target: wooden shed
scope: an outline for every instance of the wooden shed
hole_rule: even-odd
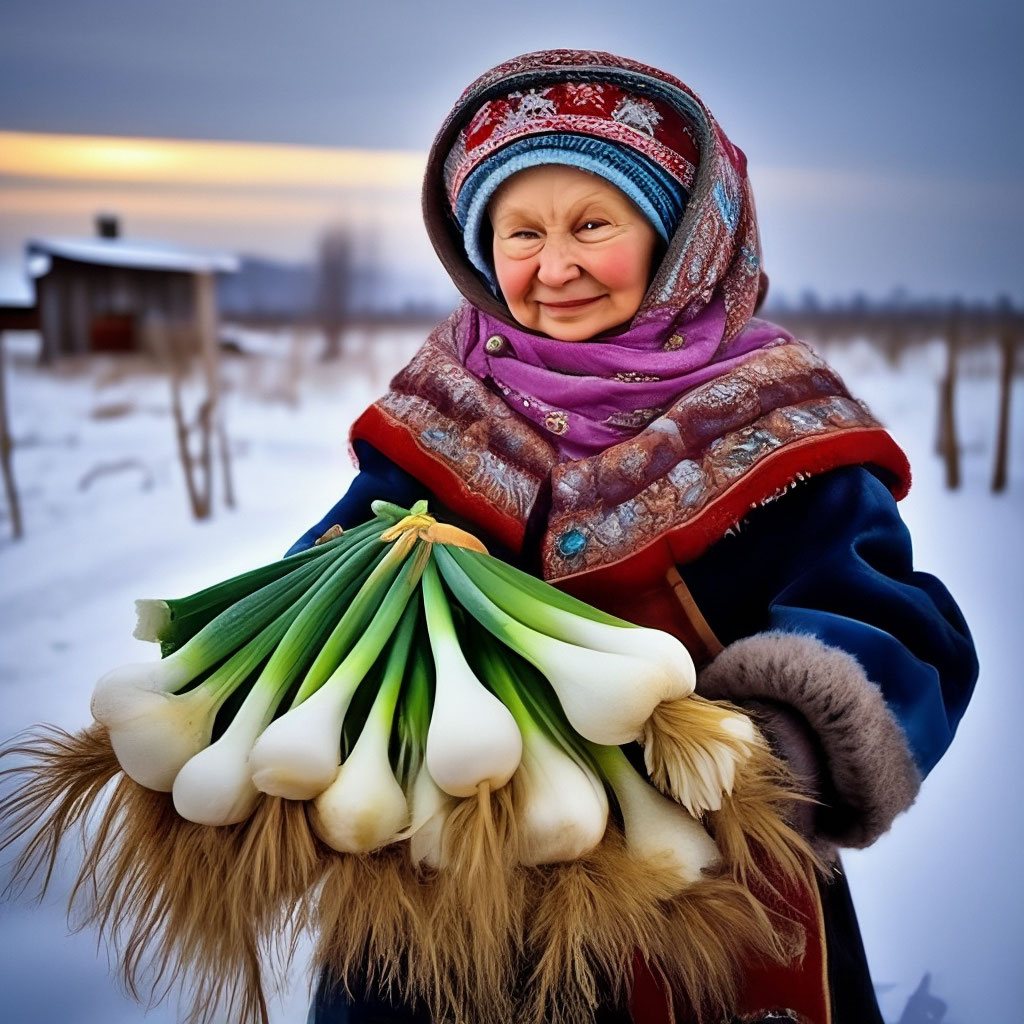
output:
[[[27,270],[34,282],[43,362],[66,355],[105,351],[146,351],[154,337],[198,340],[193,327],[209,316],[208,304],[213,300],[215,274],[235,272],[239,260],[231,254],[197,251],[165,243],[135,241],[117,237],[116,223],[106,222],[101,222],[102,235],[87,239],[33,239],[26,244]]]

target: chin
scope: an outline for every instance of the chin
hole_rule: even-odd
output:
[[[587,331],[578,331],[553,329],[554,330],[544,330],[540,331],[552,339],[567,342],[577,342],[590,340],[594,336],[593,332]]]
[[[549,336],[555,340],[570,342],[588,341],[610,330],[617,325],[607,323],[602,320],[593,322],[583,321],[578,323],[560,322],[538,324],[534,329]]]

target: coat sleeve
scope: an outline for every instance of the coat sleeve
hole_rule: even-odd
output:
[[[894,816],[912,804],[922,780],[948,747],[975,684],[979,665],[967,625],[948,591],[934,576],[913,570],[911,540],[886,486],[864,467],[849,467],[815,477],[752,513],[740,528],[680,572],[725,649],[702,671],[697,687],[705,696],[733,700],[766,715],[769,736],[783,749],[801,750],[797,760],[816,762],[821,803],[813,830],[829,843],[865,847],[889,828]]]
[[[327,514],[301,536],[288,551],[288,555],[308,548],[334,524],[347,529],[372,519],[371,503],[376,500],[390,501],[407,508],[420,499],[430,497],[427,489],[417,480],[379,452],[366,441],[356,440],[353,445],[359,464],[359,472],[344,495]]]

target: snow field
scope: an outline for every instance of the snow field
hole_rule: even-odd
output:
[[[6,336],[7,389],[26,536],[15,543],[0,500],[0,732],[6,737],[39,721],[76,729],[87,723],[89,694],[97,677],[118,663],[155,657],[154,648],[132,639],[134,598],[184,594],[278,556],[342,494],[353,472],[347,453],[347,427],[414,350],[423,332],[408,331],[347,337],[353,356],[337,364],[317,363],[317,339],[296,347],[286,338],[238,334],[239,345],[258,355],[226,358],[224,412],[232,447],[237,509],[225,510],[218,489],[213,519],[197,524],[190,516],[174,445],[167,381],[139,360],[91,359],[48,371],[34,364],[35,335]],[[932,971],[931,991],[949,1002],[948,1024],[1024,1019],[1017,961],[1024,944],[1024,892],[1014,868],[1024,834],[1014,788],[1024,769],[1017,724],[1024,719],[1024,692],[1017,684],[1015,646],[1024,599],[1024,555],[1017,539],[1024,502],[1024,395],[1018,380],[1009,491],[999,497],[988,494],[997,399],[993,352],[970,353],[960,385],[957,410],[963,450],[963,487],[956,494],[943,490],[941,464],[933,452],[938,377],[945,363],[938,345],[911,350],[892,369],[867,343],[821,350],[909,452],[915,484],[902,509],[915,541],[917,567],[941,577],[959,602],[977,640],[983,666],[979,689],[950,751],[929,778],[915,806],[872,849],[844,855],[885,1017],[894,1022],[925,971]],[[12,1024],[173,1022],[173,1004],[147,1011],[119,993],[91,933],[68,935],[63,912],[69,877],[64,871],[41,907],[23,900],[3,904],[0,913],[0,982],[5,994],[4,1019]],[[273,1004],[273,1024],[300,1024],[307,1002],[305,979],[297,976]],[[294,390],[279,384],[295,374]]]

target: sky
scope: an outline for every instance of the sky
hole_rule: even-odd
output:
[[[557,46],[595,47],[620,52],[671,70],[702,93],[728,131],[765,162],[861,169],[891,168],[969,181],[1017,180],[1024,142],[1010,118],[1022,80],[1020,53],[1024,16],[1019,4],[979,0],[968,7],[942,2],[864,0],[856,6],[776,0],[770,4],[738,0],[727,5],[655,0],[634,7],[598,0],[580,4],[522,0],[513,6],[462,0],[381,0],[376,4],[298,0],[287,7],[264,0],[183,0],[173,5],[125,0],[7,0],[0,53],[0,119],[6,128],[411,149],[426,148],[451,101],[478,72],[516,53]]]
[[[484,69],[516,53],[557,46],[604,48],[664,67],[696,89],[750,160],[768,271],[777,294],[794,297],[810,287],[825,295],[886,295],[901,287],[917,295],[990,299],[1005,292],[1024,302],[1024,279],[1018,241],[1024,224],[1024,137],[1016,110],[1023,78],[1024,7],[1006,2],[979,0],[969,6],[914,0],[849,4],[738,0],[727,5],[651,0],[640,7],[595,0],[583,4],[522,1],[513,6],[460,0],[352,2],[300,0],[287,6],[255,0],[186,0],[170,5],[124,0],[6,0],[0,37],[0,131],[240,141],[395,151],[422,157],[446,111],[462,89]],[[88,234],[94,205],[125,195],[129,229],[187,242],[217,243],[282,258],[308,258],[323,224],[323,204],[309,210],[309,194],[245,194],[269,213],[259,225],[240,208],[232,222],[225,206],[214,230],[201,210],[218,207],[224,189],[184,187],[172,196],[176,214],[152,215],[169,190],[148,197],[145,211],[130,190],[90,192],[68,182],[41,181],[6,167],[0,153],[0,298],[28,297],[20,266],[25,236],[42,233]],[[391,220],[402,221],[415,271],[440,276],[422,234],[414,188],[390,197]],[[334,219],[349,215],[353,202],[333,197]],[[196,207],[188,217],[179,210],[183,194]]]

